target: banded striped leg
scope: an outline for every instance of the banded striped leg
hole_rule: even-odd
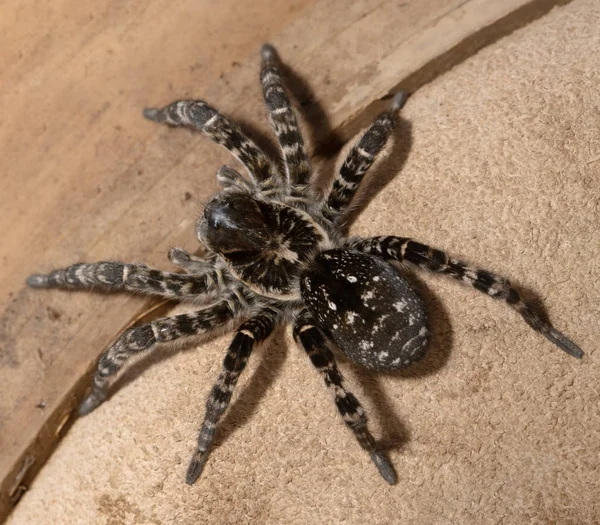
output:
[[[301,344],[315,367],[322,375],[326,385],[332,392],[339,412],[348,428],[353,432],[361,447],[368,452],[372,460],[387,483],[394,485],[398,478],[392,465],[382,452],[377,450],[375,441],[367,426],[367,417],[363,408],[355,396],[344,387],[342,375],[336,365],[333,353],[328,342],[319,328],[314,325],[308,313],[304,311],[300,315],[294,326],[294,339]]]
[[[387,259],[393,259],[399,261],[407,261],[429,271],[448,275],[485,293],[491,297],[504,301],[518,312],[529,325],[565,352],[577,358],[582,358],[583,352],[577,345],[547,322],[542,317],[536,310],[534,306],[523,301],[519,294],[511,285],[507,279],[484,270],[473,267],[464,262],[451,258],[443,252],[414,241],[408,238],[384,236],[351,241],[351,247],[358,250]]]
[[[46,275],[32,275],[28,277],[27,284],[34,288],[58,288],[87,289],[96,288],[107,291],[127,291],[136,292],[168,298],[187,298],[194,299],[201,295],[217,291],[223,282],[222,271],[207,268],[204,273],[196,275],[187,275],[160,271],[141,264],[132,264],[117,262],[100,262],[91,264],[79,263],[63,269],[55,270]]]
[[[284,157],[286,173],[286,187],[289,182],[302,188],[308,183],[311,169],[303,138],[292,106],[284,88],[279,67],[279,58],[274,48],[269,44],[265,44],[261,49],[262,65],[260,76],[264,97],[269,113],[269,118],[276,135]]]
[[[364,176],[386,145],[391,134],[397,123],[396,113],[404,105],[407,95],[403,92],[398,92],[394,97],[388,110],[378,116],[374,123],[362,136],[356,145],[352,147],[334,180],[326,201],[323,206],[323,212],[326,217],[334,222],[338,221],[351,202]]]
[[[191,485],[198,479],[202,472],[211,450],[219,420],[227,408],[240,375],[245,367],[251,352],[257,344],[263,341],[274,331],[278,318],[278,313],[269,309],[265,309],[256,316],[242,324],[238,330],[228,350],[223,362],[223,367],[215,384],[212,389],[206,402],[206,412],[198,439],[197,449],[188,467],[186,478],[186,482]]]
[[[168,124],[177,127],[182,126],[192,128],[199,131],[218,144],[223,146],[231,152],[245,166],[253,180],[260,182],[269,179],[273,179],[275,172],[272,164],[263,151],[241,131],[239,127],[229,122],[223,115],[203,101],[181,100],[172,103],[161,109],[155,108],[148,108],[143,111],[144,117],[155,122]]]
[[[204,309],[191,313],[177,315],[156,320],[150,323],[129,329],[122,334],[100,358],[92,386],[92,391],[80,406],[79,411],[81,415],[86,415],[96,408],[105,400],[110,386],[116,379],[118,374],[130,359],[155,349],[158,344],[170,343],[194,336],[199,336],[223,327],[239,315],[244,307],[243,302],[233,293],[230,297]]]

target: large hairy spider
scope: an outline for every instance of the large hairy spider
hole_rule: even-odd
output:
[[[324,197],[314,189],[309,158],[290,102],[284,88],[274,47],[265,44],[261,51],[263,63],[260,77],[269,117],[281,148],[284,168],[280,169],[238,128],[204,101],[181,100],[160,109],[146,109],[143,116],[156,122],[193,128],[229,150],[247,168],[249,180],[225,165],[216,174],[224,189],[211,198],[197,222],[196,233],[209,255],[200,258],[175,247],[169,252],[169,259],[187,273],[168,273],[139,264],[115,262],[83,263],[28,278],[27,283],[34,288],[98,288],[111,291],[126,290],[204,305],[194,312],[164,318],[126,330],[100,358],[90,394],[80,406],[80,415],[88,414],[106,400],[108,388],[129,360],[167,343],[178,342],[190,344],[203,334],[237,329],[218,378],[209,395],[197,447],[187,471],[186,483],[193,484],[201,473],[209,455],[219,419],[226,410],[239,377],[256,345],[266,340],[278,325],[292,323],[294,338],[303,347],[333,395],[342,418],[389,484],[396,483],[395,469],[379,449],[367,426],[367,417],[357,398],[347,390],[334,358],[333,347],[339,347],[352,361],[373,369],[389,371],[403,368],[423,357],[429,334],[424,304],[406,280],[388,261],[405,261],[425,270],[446,274],[510,305],[529,325],[567,353],[580,359],[583,350],[547,323],[531,304],[524,302],[508,280],[455,259],[438,250],[404,237],[384,236],[364,239],[346,236],[340,224],[364,176],[385,146],[397,122],[395,115],[406,99],[400,92],[350,150]]]

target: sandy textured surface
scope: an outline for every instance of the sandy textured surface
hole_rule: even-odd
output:
[[[433,338],[428,358],[408,373],[380,377],[345,365],[349,382],[367,409],[376,435],[382,437],[399,474],[399,485],[387,487],[341,422],[319,376],[287,336],[258,351],[243,378],[202,478],[192,488],[184,484],[184,475],[202,417],[204,400],[218,372],[227,337],[153,364],[136,381],[128,382],[94,414],[76,423],[7,522],[11,524],[226,523],[596,523],[600,521],[600,414],[598,384],[600,209],[600,5],[594,0],[577,0],[490,47],[418,92],[406,106],[397,146],[380,170],[379,179],[391,180],[354,224],[357,235],[395,234],[413,237],[508,277],[543,300],[551,320],[587,352],[582,362],[569,357],[533,331],[509,308],[450,280],[418,273],[418,286],[430,309]]]

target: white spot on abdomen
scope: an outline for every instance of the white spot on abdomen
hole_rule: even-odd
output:
[[[353,325],[354,324],[354,320],[358,315],[357,313],[352,311],[348,311],[346,314],[346,320],[349,325]]]
[[[359,343],[359,347],[363,350],[367,350],[374,347],[374,343],[371,341],[364,340]]]
[[[407,302],[403,300],[402,301],[398,301],[393,304],[394,308],[399,312],[401,313],[402,312],[406,309],[407,305]]]

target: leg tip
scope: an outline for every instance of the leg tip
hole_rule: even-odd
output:
[[[78,411],[80,416],[86,416],[97,408],[105,400],[102,398],[100,398],[92,394],[91,394],[87,397],[86,397],[79,407]]]
[[[48,276],[39,274],[34,274],[29,276],[26,280],[26,284],[33,288],[45,288],[49,287]]]
[[[198,451],[194,456],[191,461],[188,468],[186,475],[186,482],[188,485],[192,485],[195,483],[202,473],[208,456],[208,451]]]
[[[156,108],[145,108],[143,111],[143,116],[147,119],[156,122],[160,123],[164,121],[164,117],[162,116],[162,112],[160,109]]]
[[[378,469],[380,474],[386,482],[390,485],[395,485],[397,482],[397,475],[393,466],[390,461],[386,458],[379,452],[372,452],[370,455],[372,460],[375,464]]]
[[[390,111],[395,112],[400,110],[405,104],[409,96],[408,92],[404,91],[398,91],[392,99],[390,106]]]
[[[546,332],[543,332],[543,335],[562,350],[568,354],[578,359],[582,359],[584,353],[580,347],[578,346],[563,334],[553,328],[552,328]]]
[[[261,47],[260,54],[264,65],[275,63],[278,59],[278,55],[276,49],[270,43],[266,43]]]

